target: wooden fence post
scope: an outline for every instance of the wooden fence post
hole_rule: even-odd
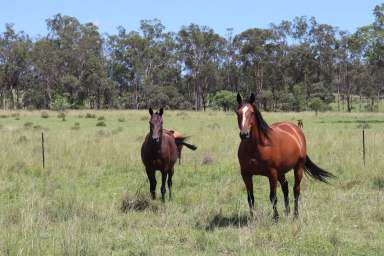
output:
[[[363,128],[362,132],[363,146],[363,159],[364,167],[366,162],[365,157],[365,131]]]
[[[42,131],[41,135],[42,149],[42,156],[43,164],[43,168],[45,168],[45,156],[44,141],[44,134]]]

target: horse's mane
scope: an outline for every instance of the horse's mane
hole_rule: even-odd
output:
[[[254,108],[254,112],[257,123],[258,123],[259,131],[263,134],[268,138],[268,136],[267,132],[271,129],[267,122],[266,122],[262,116],[261,112],[255,107]]]

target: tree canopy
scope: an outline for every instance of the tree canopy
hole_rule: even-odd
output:
[[[74,17],[58,14],[46,20],[48,30],[46,35],[35,38],[22,32],[15,31],[13,24],[5,24],[5,30],[0,36],[0,103],[3,109],[121,108],[141,109],[149,106],[176,109],[186,109],[205,110],[208,106],[228,110],[233,107],[229,99],[236,92],[247,94],[254,92],[257,96],[257,103],[260,108],[270,111],[300,111],[309,109],[318,110],[327,109],[328,104],[333,103],[339,111],[350,111],[354,108],[371,111],[376,110],[384,89],[384,4],[373,7],[373,22],[350,33],[328,24],[319,24],[315,18],[299,17],[271,25],[267,28],[250,28],[236,35],[229,28],[227,36],[221,36],[211,28],[194,24],[184,26],[177,32],[168,32],[160,20],[143,20],[138,31],[128,31],[123,27],[119,27],[116,35],[102,35],[94,23],[81,23]]]

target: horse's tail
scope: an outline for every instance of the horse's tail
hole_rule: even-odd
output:
[[[190,144],[184,141],[189,137],[177,137],[179,138],[175,138],[175,142],[177,146],[179,145],[183,145],[190,149],[194,151],[194,150],[198,149],[196,148],[198,147],[192,144]]]
[[[175,143],[178,151],[179,165],[181,162],[181,151],[183,146],[185,146],[190,149],[192,150],[196,150],[197,148],[197,146],[190,144],[184,141],[189,137],[176,137],[175,139]]]
[[[329,172],[324,170],[311,161],[311,160],[307,154],[306,159],[304,166],[305,172],[310,175],[310,176],[316,180],[326,183],[328,183],[327,177],[328,178],[334,178],[335,176],[331,173]]]

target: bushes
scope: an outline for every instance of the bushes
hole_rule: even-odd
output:
[[[80,128],[80,123],[79,122],[75,122],[73,127],[70,128],[73,130],[79,130]]]
[[[173,109],[192,109],[192,105],[189,101],[185,99],[183,95],[178,92],[178,89],[172,86],[166,86],[162,87],[158,86],[145,86],[143,94],[143,101],[140,108],[146,108],[150,107],[155,108],[159,108],[161,107]]]
[[[48,112],[44,111],[42,112],[41,113],[41,118],[45,118],[43,119],[49,118],[49,116]]]
[[[228,111],[235,108],[236,100],[236,93],[225,90],[223,90],[216,92],[216,94],[211,98],[212,103],[211,103],[213,108],[219,109],[223,109],[224,111]]]
[[[96,126],[102,127],[106,127],[107,126],[105,122],[104,121],[100,121],[96,123]]]
[[[85,118],[96,118],[96,114],[88,113],[85,115]]]
[[[57,111],[61,111],[61,112],[69,108],[70,108],[70,106],[69,102],[66,97],[56,94],[51,103],[51,109]]]
[[[315,111],[315,112],[317,116],[318,111],[324,111],[328,109],[329,108],[328,105],[323,102],[319,97],[316,97],[310,100],[309,106],[311,110]]]

